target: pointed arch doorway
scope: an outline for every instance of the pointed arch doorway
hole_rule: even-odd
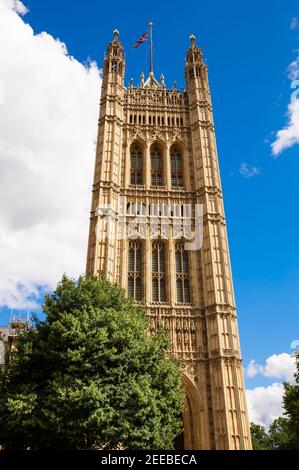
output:
[[[174,444],[175,450],[199,450],[202,448],[201,435],[200,410],[200,397],[198,392],[194,384],[189,377],[188,378],[184,373],[183,380],[185,386],[186,396],[185,406],[182,418],[183,422],[183,432],[175,438]]]

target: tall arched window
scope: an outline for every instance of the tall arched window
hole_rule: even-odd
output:
[[[151,185],[154,186],[162,186],[163,184],[163,165],[162,152],[159,146],[155,144],[151,148]]]
[[[184,248],[184,242],[178,242],[175,247],[176,269],[176,279],[177,301],[179,303],[191,303],[190,288],[189,262],[188,253]]]
[[[171,181],[172,187],[182,187],[183,185],[183,172],[182,155],[181,151],[175,146],[171,148],[170,156],[171,162]]]
[[[133,240],[129,242],[128,265],[128,296],[133,298],[136,302],[142,300],[142,246],[141,241],[137,240]]]
[[[143,161],[143,157],[141,147],[136,144],[134,144],[131,148],[131,158],[130,179],[130,184],[133,185],[141,185],[143,182],[142,173]]]
[[[165,275],[166,275],[165,256],[165,244],[160,241],[154,241],[152,244],[152,302],[165,302],[166,300]]]

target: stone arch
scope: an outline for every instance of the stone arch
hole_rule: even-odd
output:
[[[185,142],[176,136],[172,139],[170,143],[170,147],[177,146],[184,154],[186,151],[186,147]]]
[[[186,395],[186,400],[185,407],[183,415],[184,435],[184,450],[198,450],[202,449],[201,426],[201,419],[200,406],[201,402],[199,393],[193,381],[184,373],[183,376],[183,382],[185,387]]]
[[[145,151],[146,143],[146,142],[141,133],[137,132],[135,132],[132,136],[132,138],[127,140],[129,141],[127,143],[130,148],[133,144],[138,144],[141,146],[142,146],[143,151]]]
[[[153,133],[150,140],[150,146],[154,145],[155,144],[159,145],[163,151],[164,153],[166,148],[166,144],[165,142],[157,133]]]

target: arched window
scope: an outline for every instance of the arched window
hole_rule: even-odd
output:
[[[143,158],[141,148],[137,145],[136,144],[131,147],[131,158],[130,179],[130,184],[133,185],[141,185],[142,183],[142,174]]]
[[[175,146],[171,148],[170,156],[171,162],[171,181],[172,187],[182,187],[183,185],[183,172],[182,155],[181,151]]]
[[[133,298],[136,301],[142,301],[142,246],[141,241],[137,240],[129,241],[128,266],[128,296]]]
[[[184,242],[178,242],[175,247],[176,269],[176,280],[177,302],[180,303],[187,303],[187,304],[191,302],[190,289],[189,263],[188,252],[184,248]]]
[[[162,153],[158,145],[153,145],[151,148],[151,185],[154,186],[162,186],[163,184],[163,166]]]
[[[166,302],[165,277],[166,272],[165,261],[165,244],[160,241],[154,241],[152,244],[152,302]]]

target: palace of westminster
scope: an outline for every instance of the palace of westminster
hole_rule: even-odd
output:
[[[179,444],[181,449],[251,449],[251,444],[235,305],[224,211],[207,68],[194,36],[190,35],[190,45],[186,53],[185,68],[186,90],[166,89],[163,74],[158,82],[154,76],[151,57],[150,73],[147,79],[141,74],[140,85],[125,85],[125,57],[116,29],[104,60],[100,110],[87,259],[87,274],[99,275],[104,272],[109,279],[123,287],[134,300],[145,305],[150,321],[150,332],[162,327],[169,333],[172,341],[173,353],[181,358],[184,366],[183,377],[186,393],[186,400],[183,418],[184,430]],[[196,242],[190,243],[183,231],[177,229],[177,220],[184,219],[188,212],[191,228],[195,229],[198,218],[202,228]],[[130,228],[126,237],[120,232],[125,208],[125,227]],[[155,224],[151,219],[155,214]]]

